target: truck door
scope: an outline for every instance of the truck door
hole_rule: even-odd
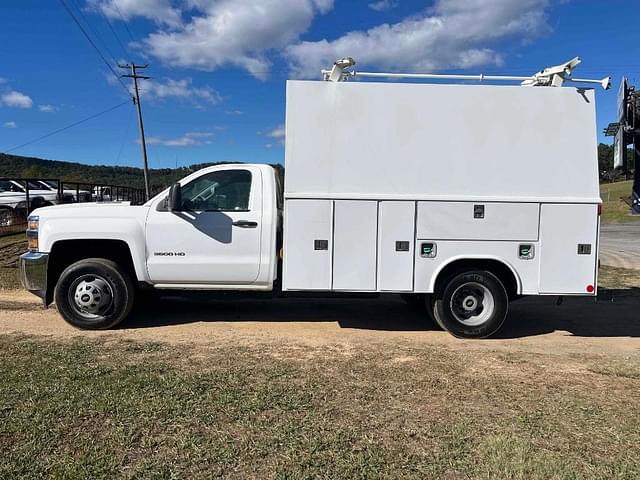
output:
[[[250,284],[256,281],[260,270],[260,258],[262,223],[262,176],[259,168],[243,167],[225,167],[204,174],[182,185],[182,211],[168,212],[162,200],[156,208],[152,207],[147,219],[146,230],[146,244],[147,266],[150,279],[155,283],[180,284],[220,284],[235,285]]]

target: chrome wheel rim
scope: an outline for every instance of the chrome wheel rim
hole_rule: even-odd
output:
[[[490,290],[485,286],[477,282],[467,282],[457,287],[452,296],[450,302],[450,310],[457,321],[466,326],[479,326],[486,322],[493,316],[495,309],[495,300]]]
[[[113,305],[113,291],[111,286],[107,280],[98,275],[83,275],[74,281],[69,290],[70,303],[76,312],[87,319],[94,319],[103,316],[109,312]]]

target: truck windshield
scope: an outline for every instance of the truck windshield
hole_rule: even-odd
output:
[[[49,188],[44,188],[43,185],[40,184],[40,182],[32,181],[27,181],[28,188],[31,190],[42,190],[44,189],[49,190]]]

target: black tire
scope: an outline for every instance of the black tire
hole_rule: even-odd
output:
[[[128,274],[114,262],[106,259],[96,258],[90,258],[76,262],[65,269],[60,276],[55,288],[54,297],[58,310],[68,323],[80,329],[96,330],[112,328],[125,319],[133,305],[135,288],[132,280]]]
[[[32,209],[42,208],[43,207],[52,205],[52,203],[47,201],[42,197],[36,197],[31,200],[31,205]]]
[[[435,295],[431,294],[424,294],[424,307],[426,311],[428,318],[433,324],[437,329],[443,329],[436,319],[434,315],[434,311]]]
[[[486,338],[496,333],[501,327],[505,321],[508,309],[508,295],[502,282],[493,274],[487,271],[471,271],[456,274],[441,286],[436,293],[433,308],[434,318],[441,327],[457,337],[462,338]]]

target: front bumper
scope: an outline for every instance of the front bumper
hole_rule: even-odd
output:
[[[25,289],[45,300],[47,287],[47,270],[49,254],[38,252],[27,252],[19,257],[19,275],[21,283]]]

